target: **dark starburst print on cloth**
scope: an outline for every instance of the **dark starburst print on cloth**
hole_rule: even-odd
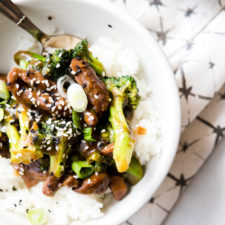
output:
[[[196,94],[192,93],[192,86],[187,86],[187,82],[185,76],[183,68],[181,69],[182,77],[182,87],[179,88],[180,93],[181,93],[180,97],[183,97],[183,95],[188,102],[189,95],[190,96],[196,96],[194,95]]]
[[[185,16],[188,17],[189,17],[193,14],[195,14],[194,8],[188,8],[185,12]]]
[[[163,6],[163,4],[161,0],[152,0],[154,1],[150,1],[150,6],[154,6],[158,9],[156,10],[159,10],[159,7],[162,6]]]
[[[160,22],[160,27],[159,27],[160,29],[159,30],[149,29],[151,31],[156,34],[157,40],[157,41],[162,43],[163,46],[165,46],[167,42],[168,37],[168,33],[172,30],[170,29],[166,29],[165,31],[162,19],[162,17],[159,18]]]
[[[219,141],[219,140],[223,138],[225,133],[225,127],[221,127],[220,125],[215,126],[208,121],[204,119],[199,116],[198,115],[197,119],[204,124],[212,129],[212,132],[216,134],[215,143],[215,145],[217,145]]]

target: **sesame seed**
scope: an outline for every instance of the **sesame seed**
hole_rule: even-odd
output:
[[[25,174],[21,171],[19,171],[19,174],[22,176]]]
[[[87,184],[90,184],[91,183],[91,179],[88,179]]]
[[[94,97],[95,99],[99,99],[100,96],[95,94]]]
[[[17,191],[17,189],[14,185],[12,189],[13,191]]]

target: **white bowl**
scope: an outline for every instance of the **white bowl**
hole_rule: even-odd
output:
[[[49,23],[53,24],[62,29],[67,33],[73,34],[79,33],[85,35],[91,43],[100,36],[109,36],[118,41],[124,43],[136,52],[140,60],[142,69],[143,79],[150,83],[153,90],[152,98],[162,122],[163,148],[162,154],[158,157],[154,157],[147,166],[145,174],[141,182],[134,186],[129,194],[120,202],[113,202],[105,210],[105,217],[86,223],[86,225],[116,225],[121,223],[127,219],[149,200],[167,174],[176,152],[177,147],[180,134],[180,110],[179,97],[173,73],[165,57],[156,42],[146,29],[128,15],[109,3],[90,0],[17,0],[16,2],[19,6],[32,20],[39,28],[44,27]],[[10,68],[10,61],[19,43],[19,37],[25,32],[7,19],[0,15],[0,47],[1,51],[0,64],[0,72],[7,72]],[[15,224],[16,218],[6,218],[0,213],[1,222],[8,224]],[[54,17],[54,21],[47,21],[48,14]],[[112,25],[112,29],[108,27],[108,24]],[[25,222],[20,223],[25,225]]]

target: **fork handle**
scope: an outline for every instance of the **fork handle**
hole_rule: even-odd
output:
[[[0,11],[7,17],[12,21],[22,28],[28,32],[36,39],[41,42],[42,38],[47,36],[47,35],[34,25],[26,15],[10,0],[0,0]]]

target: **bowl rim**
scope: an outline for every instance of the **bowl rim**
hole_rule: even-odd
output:
[[[121,8],[110,2],[106,2],[106,0],[65,0],[68,2],[79,2],[92,5],[108,12],[112,14],[119,19],[126,23],[130,25],[132,24],[133,29],[137,32],[141,33],[145,39],[150,40],[149,43],[154,43],[154,46],[150,46],[157,52],[161,59],[161,62],[164,66],[167,71],[167,76],[170,81],[171,89],[173,93],[172,94],[174,98],[174,102],[176,117],[177,119],[171,132],[174,132],[173,139],[171,142],[171,146],[170,153],[168,156],[167,163],[162,166],[159,170],[158,174],[160,174],[160,176],[151,188],[150,190],[146,188],[146,192],[140,196],[136,202],[135,206],[129,208],[129,210],[124,211],[122,215],[114,221],[107,225],[113,225],[121,223],[125,221],[134,214],[145,204],[146,204],[158,188],[165,178],[172,164],[176,154],[180,136],[181,126],[181,107],[179,93],[174,74],[168,60],[163,51],[157,42],[153,37],[151,33],[139,22],[135,19],[127,12],[122,10]],[[32,0],[14,0],[14,4],[26,4],[26,2],[30,2]],[[33,0],[33,2],[40,2],[45,0]],[[65,4],[64,0],[61,4]],[[53,0],[47,0],[50,1],[55,1]]]

